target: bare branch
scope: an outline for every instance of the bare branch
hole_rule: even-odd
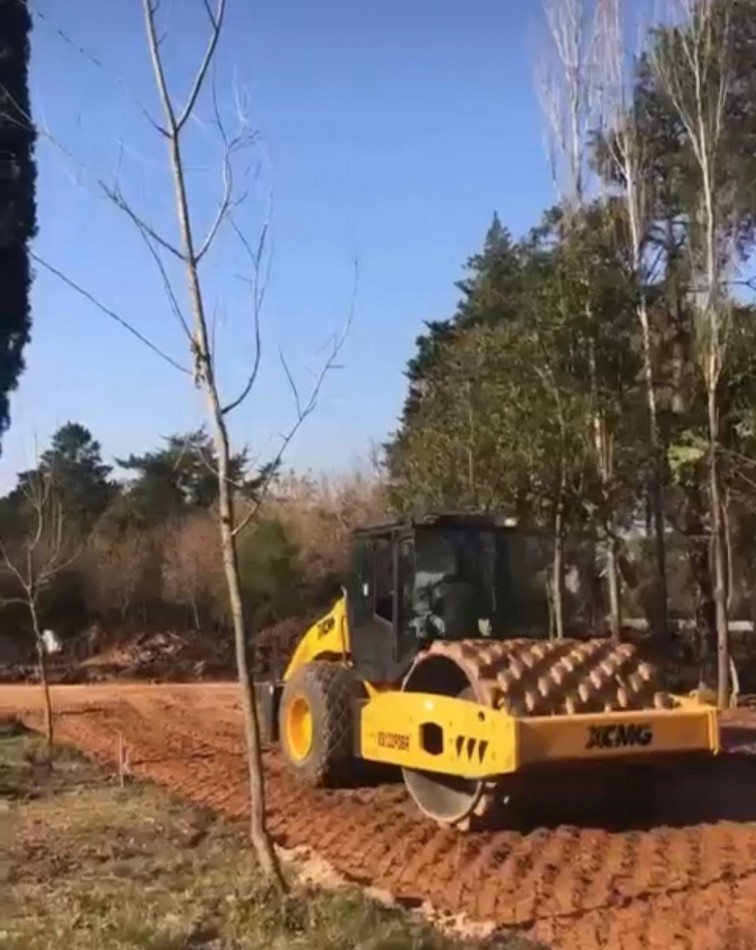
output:
[[[553,180],[561,201],[571,210],[582,204],[586,189],[586,145],[588,133],[598,124],[597,113],[599,104],[595,71],[596,23],[588,22],[584,0],[544,0],[544,10],[550,45],[537,62],[537,89],[548,130],[548,149]]]
[[[253,328],[255,348],[255,354],[252,367],[246,382],[240,394],[229,403],[221,407],[224,416],[229,414],[246,400],[254,387],[259,371],[262,353],[260,319],[266,291],[269,269],[264,280],[260,281],[261,263],[265,248],[269,227],[272,197],[272,191],[269,197],[268,214],[259,236],[257,247],[253,249],[249,241],[232,218],[232,226],[251,264],[252,273],[251,282],[252,288]]]
[[[345,332],[335,343],[317,379],[306,405],[296,398],[297,418],[284,439],[274,464],[267,470],[262,492],[241,523],[236,520],[234,488],[230,470],[233,459],[226,415],[246,398],[255,382],[260,364],[260,312],[266,289],[262,274],[262,262],[267,243],[269,217],[265,222],[255,248],[233,219],[233,209],[243,198],[235,198],[232,159],[241,148],[256,141],[257,133],[248,133],[246,120],[241,121],[239,134],[233,139],[226,134],[214,89],[212,98],[215,124],[224,148],[222,163],[222,192],[206,238],[199,242],[192,219],[186,160],[181,132],[193,114],[216,56],[227,0],[217,0],[214,12],[208,0],[202,0],[211,26],[210,37],[196,72],[187,101],[178,112],[169,91],[156,22],[159,0],[143,0],[144,17],[154,76],[166,123],[169,167],[174,183],[176,217],[187,292],[192,314],[190,347],[194,363],[194,384],[204,392],[214,447],[218,488],[218,526],[234,636],[235,654],[243,709],[251,807],[250,835],[263,870],[285,891],[287,885],[266,826],[264,783],[259,726],[252,692],[248,656],[248,623],[245,614],[235,539],[254,516],[286,447],[315,406],[326,374],[336,366],[336,358],[350,329],[354,308],[354,294]],[[230,220],[250,263],[256,352],[251,372],[240,396],[224,407],[219,394],[214,347],[214,324],[209,324],[206,288],[202,282],[200,265],[216,238],[224,222]],[[159,244],[154,235],[142,228],[144,239]]]
[[[138,228],[139,233],[155,263],[158,269],[165,292],[169,300],[170,306],[190,343],[193,338],[190,328],[179,303],[171,281],[164,264],[157,250],[151,242],[147,233],[140,228]]]
[[[43,23],[67,45],[72,48],[75,52],[95,66],[103,73],[110,78],[129,95],[139,110],[155,131],[162,135],[166,134],[165,130],[156,121],[149,111],[124,81],[123,79],[106,69],[102,61],[90,51],[86,49],[57,24],[52,21],[50,17],[35,6],[28,4],[31,15]]]
[[[157,0],[143,0],[143,7],[149,47],[158,92],[164,112],[168,121],[167,135],[176,134],[176,119],[173,104],[168,90],[166,77],[160,53],[161,39],[157,36],[155,18],[159,4]]]
[[[92,176],[99,189],[122,211],[131,219],[141,233],[148,236],[180,261],[184,262],[184,256],[181,251],[140,216],[124,199],[117,185],[117,178],[123,146],[121,142],[118,164],[116,171],[116,187],[108,185],[102,177],[96,174]],[[37,135],[51,144],[67,158],[76,164],[80,172],[89,172],[84,162],[76,158],[62,142],[46,128],[35,124],[29,113],[24,110],[6,93],[16,111],[23,119],[27,129],[35,131]],[[25,127],[14,118],[14,122],[21,127]]]
[[[206,237],[197,253],[197,262],[199,263],[211,247],[222,225],[227,218],[232,207],[237,207],[243,202],[245,195],[234,198],[234,175],[232,159],[235,153],[245,147],[253,145],[259,136],[257,130],[247,131],[248,126],[247,117],[243,116],[240,120],[240,130],[233,138],[229,137],[222,119],[217,98],[217,90],[214,76],[212,87],[212,98],[214,123],[224,147],[224,153],[222,161],[222,193],[219,205]]]
[[[214,15],[207,0],[202,1],[211,24],[211,32],[204,56],[197,71],[189,96],[182,112],[175,125],[175,133],[179,133],[191,115],[203,85],[217,46],[222,30],[226,7],[226,0],[218,0]]]
[[[723,328],[719,310],[722,275],[721,234],[723,197],[719,171],[725,107],[731,81],[729,58],[730,0],[675,0],[682,21],[665,40],[654,47],[650,59],[653,70],[683,126],[696,163],[699,180],[696,205],[692,208],[693,219],[700,227],[700,239],[692,230],[689,243],[694,273],[703,271],[705,278],[697,302],[706,338],[704,342],[706,372],[717,378],[721,372],[720,335]],[[714,378],[706,384],[715,385]]]
[[[11,606],[22,606],[26,607],[28,605],[28,601],[26,599],[18,597],[11,597],[9,598],[4,598],[0,599],[0,607]]]
[[[288,887],[266,825],[265,806],[265,785],[259,727],[248,659],[248,634],[238,562],[235,549],[235,515],[232,489],[228,482],[231,457],[230,439],[215,375],[215,363],[211,349],[204,288],[200,277],[196,235],[192,225],[185,161],[182,149],[181,130],[195,106],[215,53],[226,0],[218,0],[217,15],[211,13],[208,0],[203,0],[212,26],[212,34],[198,71],[187,103],[178,120],[168,90],[155,24],[155,0],[143,0],[148,41],[157,85],[168,127],[169,165],[174,183],[176,216],[184,255],[187,290],[192,309],[194,330],[191,348],[195,363],[195,383],[204,393],[217,457],[218,501],[218,525],[234,635],[234,645],[239,685],[241,691],[251,807],[250,814],[250,836],[262,869],[282,891]],[[226,201],[222,198],[217,226],[211,226],[210,243],[226,214]]]
[[[33,252],[30,252],[32,257],[36,262],[54,275],[72,289],[91,303],[107,316],[116,322],[161,358],[180,372],[190,375],[190,371],[167,354],[153,343],[123,318],[96,298],[88,291],[58,269]]]
[[[147,236],[182,263],[185,259],[183,253],[172,243],[161,235],[147,222],[140,216],[124,198],[119,189],[108,186],[104,181],[100,179],[99,184],[104,193],[118,209],[124,212],[132,221],[141,233]]]
[[[323,384],[328,374],[337,367],[337,359],[345,343],[352,326],[354,318],[356,297],[359,279],[359,261],[354,259],[354,282],[347,319],[342,333],[334,339],[330,354],[317,376],[306,403],[302,403],[298,389],[289,370],[285,360],[281,360],[294,395],[296,408],[296,417],[289,431],[282,435],[282,441],[278,451],[268,468],[268,476],[264,481],[255,501],[251,503],[248,511],[244,518],[236,524],[233,533],[235,537],[243,531],[256,516],[264,499],[275,472],[286,450],[303,424],[316,408]]]
[[[18,598],[14,598],[15,602],[19,602],[27,605],[30,586],[30,582],[27,581],[26,577],[17,566],[10,556],[4,543],[0,539],[0,554],[3,560],[3,565],[8,572],[16,579],[26,595],[26,599]]]
[[[302,414],[301,400],[299,395],[299,391],[291,373],[287,362],[283,353],[279,351],[279,358],[293,396],[294,400],[297,418],[299,418]]]

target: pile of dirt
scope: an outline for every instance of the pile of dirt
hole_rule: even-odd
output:
[[[236,669],[233,636],[226,632],[212,634],[205,631],[163,632],[147,632],[118,639],[87,658],[80,659],[65,653],[48,658],[48,678],[53,683],[92,683],[116,680],[178,683],[182,682],[221,681],[236,678]],[[251,665],[254,678],[276,677],[282,673],[299,639],[317,617],[311,616],[290,618],[255,634],[252,641]],[[37,666],[27,662],[0,664],[0,682],[38,682]]]
[[[183,633],[165,631],[154,633],[148,632],[118,643],[81,662],[78,667],[84,681],[99,681],[113,679],[133,679],[157,682],[170,680],[179,682],[226,678],[233,670],[233,652],[227,638],[213,638],[200,631]]]
[[[253,665],[255,678],[267,678],[271,673],[274,678],[282,674],[303,634],[321,617],[323,612],[319,611],[304,616],[290,618],[259,632],[254,639],[254,654]]]

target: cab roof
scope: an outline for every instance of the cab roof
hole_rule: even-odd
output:
[[[417,528],[454,528],[482,530],[506,530],[515,531],[517,526],[516,519],[502,512],[455,512],[447,511],[409,517],[363,526],[353,530],[352,535],[356,537],[411,532]]]

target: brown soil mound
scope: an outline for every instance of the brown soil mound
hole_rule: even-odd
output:
[[[232,633],[185,632],[163,631],[132,635],[116,641],[90,657],[81,659],[63,654],[48,659],[49,681],[57,683],[93,683],[114,680],[135,680],[155,682],[189,682],[232,679],[237,675]],[[255,634],[253,638],[252,666],[254,678],[263,678],[282,673],[299,639],[316,618],[315,614],[302,617],[291,618]],[[9,663],[0,667],[0,682],[36,682],[38,678],[37,668],[32,664]]]

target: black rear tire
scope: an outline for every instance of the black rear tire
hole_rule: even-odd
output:
[[[291,767],[307,784],[318,787],[336,787],[344,783],[354,763],[354,701],[357,690],[357,683],[351,670],[339,664],[325,661],[314,661],[304,665],[285,683],[281,699],[279,715],[279,732],[282,749]],[[305,754],[299,754],[289,740],[288,724],[296,703],[308,705],[312,725],[311,741]]]

